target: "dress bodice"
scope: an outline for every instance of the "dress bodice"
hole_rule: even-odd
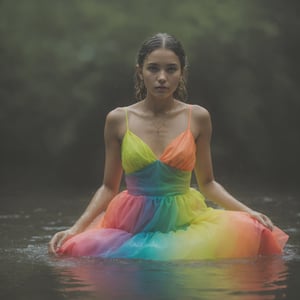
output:
[[[196,148],[193,135],[190,130],[189,126],[180,134],[167,145],[160,157],[156,156],[148,144],[130,130],[127,124],[127,129],[122,142],[122,148],[121,152],[122,158],[122,165],[125,172],[125,179],[128,191],[133,194],[159,195],[174,194],[178,194],[184,192],[189,188],[191,176],[191,172],[195,164],[195,156]]]

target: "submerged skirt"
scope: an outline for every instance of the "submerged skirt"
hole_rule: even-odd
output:
[[[242,212],[210,208],[206,206],[203,196],[191,187],[185,194],[163,197],[154,196],[132,195],[126,190],[117,195],[111,202],[106,212],[100,216],[83,232],[67,240],[57,253],[72,256],[88,256],[108,258],[130,258],[156,260],[186,260],[229,258],[243,258],[264,255],[281,254],[288,237],[283,231],[276,227],[271,231],[246,213]]]

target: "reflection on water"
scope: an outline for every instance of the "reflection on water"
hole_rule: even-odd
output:
[[[268,202],[272,201],[273,216],[280,221],[280,226],[290,234],[290,241],[283,256],[262,257],[254,259],[240,260],[196,261],[154,262],[137,260],[69,258],[55,258],[47,256],[47,243],[52,234],[58,230],[64,229],[66,224],[71,224],[84,206],[82,201],[74,201],[75,197],[65,196],[59,200],[59,207],[52,206],[50,201],[45,201],[41,203],[38,197],[28,198],[25,206],[19,197],[2,196],[0,200],[11,205],[6,206],[0,213],[0,227],[1,239],[0,243],[1,281],[0,295],[1,299],[126,299],[134,300],[139,299],[223,299],[259,300],[272,299],[298,299],[297,295],[300,291],[297,281],[300,275],[299,238],[299,229],[300,217],[297,203],[294,197],[290,199],[289,205],[283,204],[291,210],[282,212],[282,204],[269,197]],[[260,201],[260,206],[267,202]]]
[[[83,261],[76,261],[73,265],[63,266],[56,265],[55,269],[63,284],[63,291],[75,294],[79,292],[87,292],[94,293],[103,299],[219,299],[222,294],[222,299],[275,299],[275,295],[284,297],[286,288],[287,272],[287,267],[283,259],[278,257],[259,259],[254,261],[198,262],[159,263],[135,261],[101,261],[97,260]]]

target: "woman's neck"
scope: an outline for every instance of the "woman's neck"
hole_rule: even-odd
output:
[[[143,104],[145,110],[151,111],[154,115],[161,114],[163,114],[169,112],[173,109],[176,104],[176,100],[172,97],[173,98],[163,99],[155,99],[148,97],[146,97]]]

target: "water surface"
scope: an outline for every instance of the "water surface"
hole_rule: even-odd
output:
[[[137,260],[75,258],[50,258],[47,253],[47,244],[50,238],[56,231],[64,229],[76,219],[91,197],[91,193],[68,191],[50,191],[46,189],[38,192],[7,189],[1,192],[0,231],[1,235],[0,246],[1,269],[0,274],[1,283],[0,294],[1,299],[106,299],[110,300],[119,299],[168,299],[172,300],[191,299],[239,299],[243,300],[274,299],[298,299],[300,271],[300,225],[300,213],[297,195],[276,193],[270,194],[259,192],[253,194],[245,193],[248,197],[243,196],[247,203],[253,207],[268,213],[277,224],[291,236],[283,256],[276,256],[234,260],[157,262]]]

